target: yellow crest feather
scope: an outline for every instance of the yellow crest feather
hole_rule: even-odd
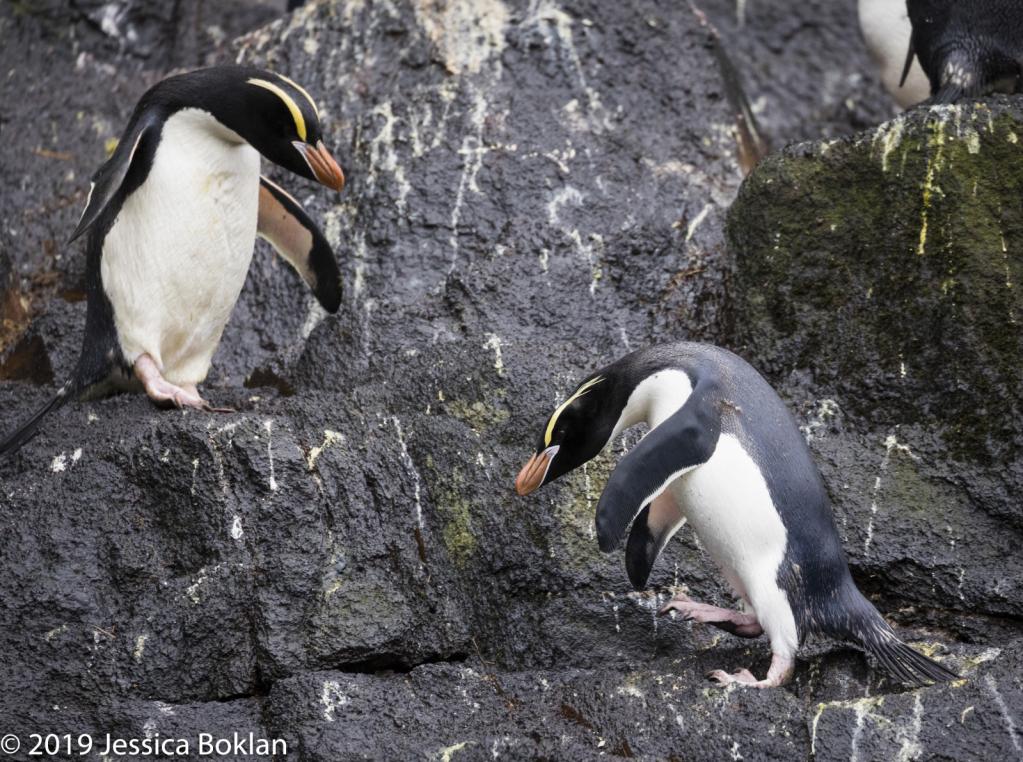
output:
[[[560,414],[574,401],[588,392],[590,388],[603,380],[603,377],[598,377],[585,383],[567,400],[560,406],[555,411],[551,418],[546,431],[545,440],[545,447],[549,447],[553,433],[553,429]]]
[[[297,104],[291,96],[279,86],[271,82],[255,78],[250,78],[247,82],[262,87],[272,92],[282,99],[290,111],[295,122],[297,132],[300,138],[305,142],[307,134],[304,117]]]
[[[318,120],[320,119],[318,108],[315,102],[304,88],[289,78],[281,74],[278,74],[279,77],[291,85],[303,95],[309,102],[313,108]]]

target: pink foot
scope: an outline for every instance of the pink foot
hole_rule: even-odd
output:
[[[707,677],[722,687],[732,683],[746,687],[763,688],[780,686],[790,680],[794,669],[794,659],[774,653],[772,657],[772,662],[765,680],[758,681],[749,670],[743,669],[733,674],[729,674],[723,670],[715,670],[707,674]]]
[[[145,385],[147,393],[156,404],[162,406],[172,406],[179,408],[190,406],[198,408],[208,412],[235,412],[231,409],[223,408],[217,409],[212,407],[201,398],[194,383],[188,383],[177,386],[165,380],[162,376],[156,364],[148,354],[143,354],[136,359],[135,368],[136,374]]]
[[[659,614],[663,615],[672,610],[678,610],[682,615],[683,619],[710,624],[734,635],[747,638],[757,637],[764,632],[755,615],[744,614],[703,603],[694,602],[684,594],[678,593],[660,610]]]

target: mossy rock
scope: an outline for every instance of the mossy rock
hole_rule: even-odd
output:
[[[1005,98],[912,111],[874,130],[848,139],[791,146],[762,162],[746,180],[729,214],[729,235],[735,258],[744,337],[757,365],[780,381],[795,369],[809,369],[816,384],[841,397],[843,409],[854,422],[919,424],[937,427],[955,460],[991,465],[1017,460],[1023,417],[1020,388],[1023,380],[1023,290],[1023,143],[1023,107]]]

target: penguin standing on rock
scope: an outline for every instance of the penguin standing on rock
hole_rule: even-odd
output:
[[[251,68],[220,67],[169,77],[146,92],[136,106],[114,154],[94,175],[86,208],[71,241],[88,232],[86,252],[87,317],[82,351],[73,375],[46,405],[0,444],[0,454],[17,448],[33,435],[44,416],[71,399],[142,387],[157,404],[211,409],[199,395],[195,385],[204,379],[224,328],[245,281],[257,234],[266,239],[296,268],[327,312],[336,313],[343,297],[340,271],[328,242],[296,200],[260,174],[260,156],[299,175],[340,192],[344,175],[323,144],[317,107],[305,90],[284,76]]]
[[[731,586],[746,604],[747,614],[696,602],[679,593],[661,611],[679,610],[685,619],[707,623],[740,637],[769,636],[773,657],[766,679],[758,681],[747,669],[731,675],[719,669],[708,675],[718,683],[768,687],[785,683],[792,675],[796,651],[809,632],[849,640],[868,650],[893,676],[910,683],[955,680],[956,674],[901,642],[879,612],[860,594],[851,577],[825,489],[801,434],[787,408],[762,376],[735,354],[709,345],[678,343],[641,349],[588,377],[547,420],[534,453],[517,478],[516,489],[523,496],[591,460],[623,430],[645,421],[652,429],[619,463],[602,492],[595,517],[599,546],[605,553],[615,549],[632,521],[625,556],[627,572],[635,589],[643,589],[659,553],[687,520]]]
[[[932,104],[948,104],[964,97],[978,97],[992,92],[1015,93],[1023,91],[1023,4],[1017,0],[907,0],[908,15],[912,25],[912,35],[903,75],[904,81],[915,56],[929,79]]]

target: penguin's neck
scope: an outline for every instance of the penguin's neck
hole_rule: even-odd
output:
[[[685,372],[675,369],[664,369],[644,379],[634,388],[620,416],[609,441],[625,430],[641,422],[645,422],[651,429],[655,428],[680,409],[692,392],[692,384],[689,377]]]

